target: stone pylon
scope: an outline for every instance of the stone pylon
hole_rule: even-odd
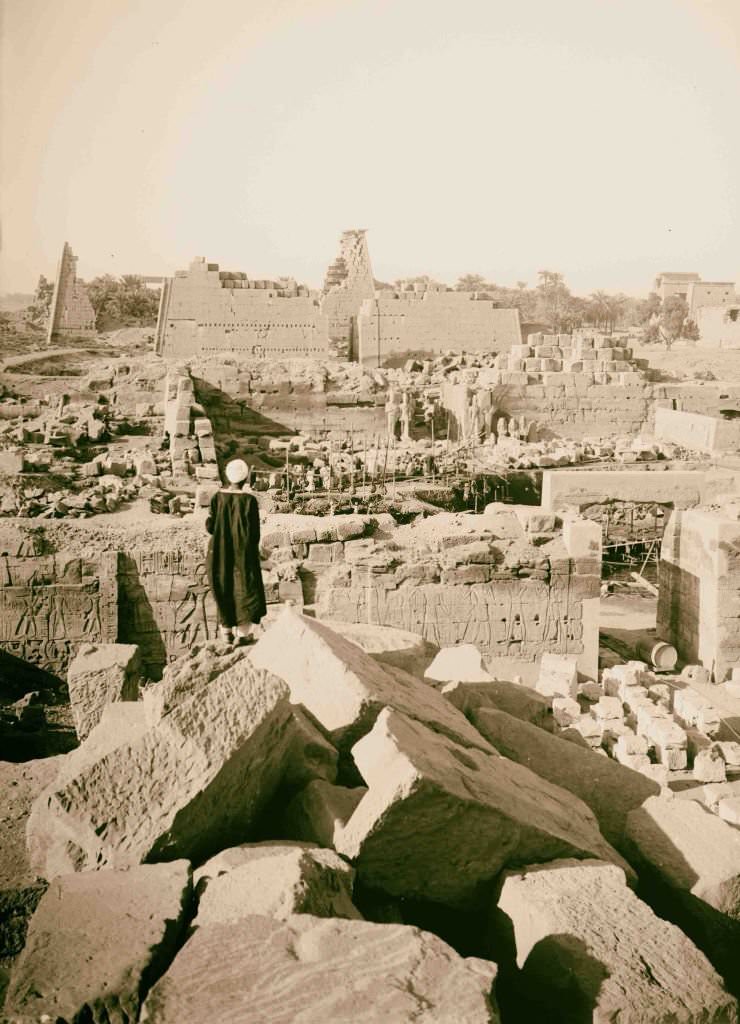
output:
[[[328,318],[329,336],[341,358],[357,358],[357,317],[363,302],[374,297],[375,288],[365,229],[353,229],[342,232],[339,255],[329,267],[325,278],[322,311]]]
[[[95,334],[95,314],[83,283],[77,280],[76,273],[77,258],[73,253],[68,243],[65,241],[59,263],[51,305],[47,337],[47,345],[61,337],[91,336]]]

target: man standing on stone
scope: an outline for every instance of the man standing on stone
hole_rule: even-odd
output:
[[[218,609],[221,635],[228,641],[239,645],[250,642],[253,626],[267,613],[259,554],[260,525],[257,501],[254,494],[244,488],[249,476],[249,468],[244,460],[238,459],[228,463],[225,470],[229,486],[218,491],[212,496],[206,528],[211,535],[207,559],[208,577]]]

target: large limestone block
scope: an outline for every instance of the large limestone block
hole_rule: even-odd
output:
[[[493,677],[486,671],[483,665],[481,652],[472,644],[460,644],[453,647],[448,647],[441,649],[425,672],[425,678],[432,681],[445,683],[458,681],[474,683],[480,683],[491,682]]]
[[[436,655],[438,647],[418,634],[397,628],[365,623],[351,623],[331,621],[325,623],[337,633],[354,643],[380,663],[395,666],[421,677]]]
[[[293,914],[303,913],[321,917],[361,919],[361,915],[352,902],[352,890],[355,872],[350,865],[333,851],[307,843],[282,841],[247,844],[222,851],[205,863],[194,875],[198,903],[197,926],[218,923],[233,923],[253,913],[285,920]]]
[[[499,1019],[490,997],[497,965],[477,958],[462,958],[435,935],[408,926],[295,915],[284,922],[261,916],[249,917],[236,924],[199,927],[161,980],[152,988],[144,1007],[141,1024],[201,1024],[205,1021],[232,1024],[373,1024],[383,1020],[397,1024],[441,1024],[454,1021],[463,1024],[495,1024]]]
[[[543,779],[572,793],[590,807],[605,838],[619,850],[624,846],[624,836],[627,816],[631,810],[640,807],[647,798],[660,792],[659,785],[641,774],[587,748],[549,734],[502,711],[482,707],[472,710],[471,721],[500,753],[526,767]]]
[[[562,696],[576,698],[578,685],[577,656],[570,656],[552,653],[544,653],[541,659],[539,673],[536,684],[537,691],[547,697]]]
[[[479,885],[493,879],[506,864],[547,860],[563,856],[594,856],[624,864],[602,836],[592,812],[578,799],[508,759],[470,748],[466,749],[388,707],[379,716],[374,729],[352,748],[355,761],[369,789],[344,827],[335,831],[335,850],[355,861],[361,881],[394,895],[423,898],[460,908],[475,906]]]
[[[250,829],[282,779],[285,761],[295,738],[288,688],[282,680],[253,666],[246,656],[209,682],[170,696],[158,719],[145,701],[127,706],[135,712],[127,726],[114,733],[105,720],[65,761],[58,779],[36,800],[26,829],[31,862],[40,875],[47,878],[70,871],[128,867],[144,861],[170,860],[185,856],[197,863],[221,849],[250,839]]]
[[[669,1024],[697,1022],[723,1024],[737,1020],[736,1005],[707,959],[677,927],[656,916],[627,886],[620,868],[596,861],[565,860],[504,873],[498,907],[512,921],[522,992],[540,1003],[545,1019],[644,1024]]]
[[[32,1022],[42,1020],[87,1021],[99,1024],[137,1020],[141,984],[162,971],[167,965],[178,946],[191,893],[190,865],[181,860],[166,864],[140,866],[124,871],[104,871],[60,876],[53,880],[38,906],[30,924],[25,948],[14,965],[4,1008],[11,1022]]]
[[[479,707],[491,707],[504,712],[549,732],[554,731],[554,718],[552,708],[553,698],[544,696],[529,686],[505,681],[496,681],[488,683],[450,683],[442,688],[442,692],[449,701],[470,718],[472,709]]]
[[[322,780],[315,780],[295,795],[288,805],[282,817],[282,824],[285,834],[293,839],[316,843],[324,847],[334,847],[336,829],[344,826],[367,791],[366,787],[349,788],[334,785]]]
[[[740,922],[740,832],[708,811],[696,801],[652,796],[639,808],[631,811],[627,818],[626,835],[630,850],[630,858],[639,869],[644,865],[671,887],[691,894],[722,913]]]
[[[130,644],[102,644],[86,643],[81,645],[69,666],[67,678],[71,708],[78,738],[83,741],[100,719],[103,707],[111,701],[137,701],[139,694],[139,682],[142,669],[138,646]]]
[[[389,704],[466,746],[487,750],[488,744],[457,709],[432,687],[397,668],[387,671],[365,652],[321,622],[307,617],[289,607],[250,651],[253,665],[275,673],[288,683],[293,703],[303,705],[329,733],[332,741],[342,749],[347,749],[361,736],[369,731],[382,707]]]

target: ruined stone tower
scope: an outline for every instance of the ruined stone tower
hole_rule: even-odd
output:
[[[76,273],[77,258],[73,253],[68,243],[65,241],[59,262],[50,312],[47,340],[47,345],[61,337],[89,336],[95,334],[95,314],[83,283],[77,280]]]
[[[339,358],[357,359],[358,344],[357,319],[363,302],[374,297],[374,281],[368,249],[365,229],[355,229],[343,232],[340,241],[340,251],[338,257],[328,268],[325,279],[322,312],[327,316],[329,325],[329,336]]]

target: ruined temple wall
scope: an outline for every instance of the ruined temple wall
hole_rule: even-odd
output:
[[[359,361],[365,365],[381,366],[389,359],[399,359],[412,354],[440,354],[450,350],[473,352],[500,352],[522,343],[518,309],[499,309],[490,301],[476,299],[473,293],[428,291],[420,293],[386,294],[382,292],[364,303],[358,317]]]
[[[503,565],[498,551],[477,545],[474,551],[466,551],[463,543],[477,540],[474,536],[440,539],[437,552],[424,549],[394,549],[394,545],[379,546],[368,540],[349,541],[332,553],[333,571],[319,578],[317,590],[317,614],[324,619],[397,627],[418,634],[441,647],[470,642],[478,647],[492,672],[496,665],[513,666],[524,675],[535,673],[535,664],[544,652],[577,654],[580,672],[593,676],[598,668],[598,611],[601,563],[601,537],[599,524],[578,522],[572,536],[549,549],[535,569],[528,563]],[[475,517],[482,530],[486,518]]]
[[[208,264],[194,264],[188,272],[177,275],[167,283],[161,304],[157,330],[158,351],[164,358],[182,358],[219,353],[260,358],[264,356],[291,358],[311,357],[326,358],[329,353],[328,321],[315,300],[307,295],[280,295],[277,290],[252,287],[223,287],[217,270],[207,270]]]
[[[657,635],[673,644],[685,662],[703,664],[713,675],[716,682],[723,682],[740,659],[740,525],[736,508],[733,513],[694,509],[673,513],[667,525],[662,544],[658,578],[659,588]]]

